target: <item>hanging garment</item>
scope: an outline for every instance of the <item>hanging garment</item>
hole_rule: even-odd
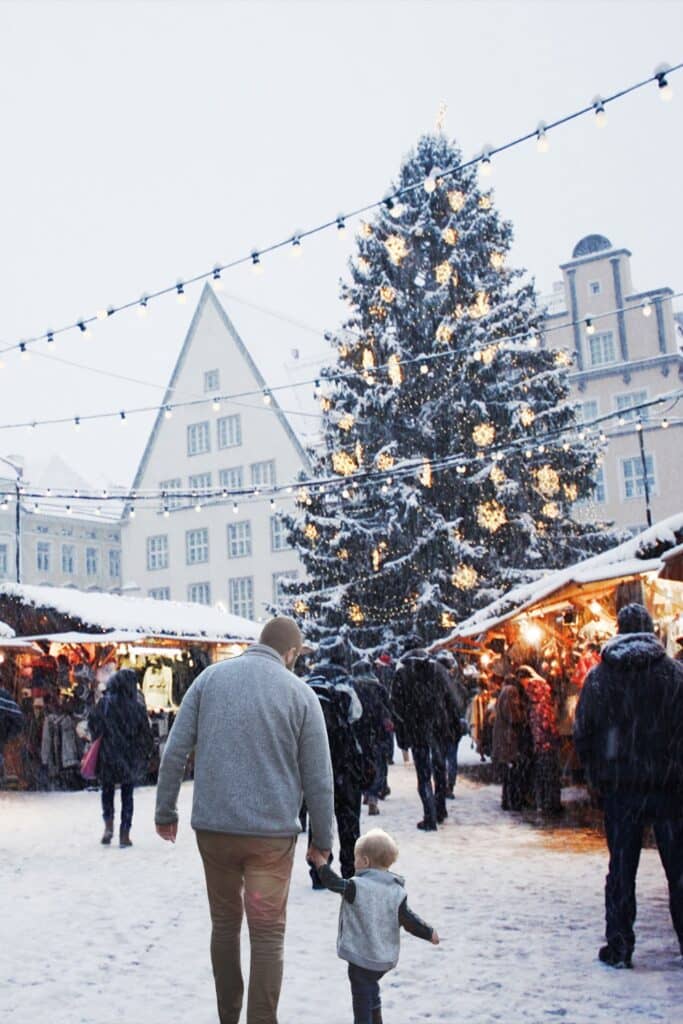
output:
[[[146,705],[148,709],[170,708],[174,707],[173,698],[173,674],[169,665],[150,665],[145,672],[142,689]]]

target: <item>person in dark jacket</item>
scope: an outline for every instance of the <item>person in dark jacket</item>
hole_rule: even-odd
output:
[[[492,758],[502,769],[502,796],[501,805],[503,810],[518,811],[523,808],[528,787],[528,779],[531,755],[531,740],[529,726],[528,704],[522,684],[515,676],[507,676],[497,701],[492,740]]]
[[[669,887],[671,916],[683,955],[683,667],[669,656],[656,638],[651,617],[643,605],[631,603],[618,613],[618,635],[604,646],[600,664],[590,671],[579,699],[574,730],[576,746],[590,786],[602,796],[606,834],[610,858],[605,890],[606,944],[599,951],[599,960],[612,967],[631,967],[635,942],[634,927],[636,913],[635,882],[645,826],[652,824]]]
[[[467,732],[466,716],[468,701],[468,695],[465,687],[460,677],[460,672],[456,659],[449,650],[441,650],[436,655],[436,661],[445,668],[447,675],[449,692],[456,715],[452,717],[451,737],[446,744],[445,753],[447,776],[447,790],[446,795],[448,799],[454,799],[454,789],[457,781],[458,767],[458,752],[460,741]]]
[[[121,848],[131,846],[130,833],[133,817],[135,785],[144,774],[153,750],[153,735],[145,707],[139,702],[136,672],[127,668],[115,673],[110,679],[103,697],[89,714],[88,725],[93,740],[102,738],[98,761],[98,776],[101,784],[103,816],[105,827],[101,842],[105,845],[110,845],[114,832],[114,795],[116,784],[121,786],[121,818],[119,838]]]
[[[363,796],[368,805],[369,815],[379,815],[378,802],[386,780],[383,770],[385,759],[386,735],[393,736],[393,726],[385,692],[373,670],[372,663],[365,658],[353,663],[352,669],[354,686],[363,707],[363,714],[356,727],[358,736],[366,761],[370,760],[372,767],[372,778],[364,789]]]
[[[419,645],[419,638],[412,637],[407,640],[407,648],[398,665],[393,688],[392,699],[397,742],[402,749],[412,749],[418,784],[418,790],[423,806],[423,818],[416,826],[423,831],[434,831],[447,817],[446,800],[447,782],[445,760],[445,745],[451,740],[454,720],[458,718],[449,693],[447,674],[444,668]]]
[[[3,765],[3,749],[6,743],[19,734],[23,727],[24,717],[22,711],[6,689],[0,687],[0,775],[2,775]]]
[[[317,649],[317,659],[306,682],[317,694],[325,721],[334,779],[334,807],[340,847],[340,866],[343,877],[351,877],[354,871],[354,846],[360,834],[360,818],[363,785],[372,767],[372,762],[368,765],[359,738],[357,725],[363,714],[363,707],[354,687],[350,671],[351,651],[344,638],[336,637],[321,641]],[[311,866],[311,878],[314,889],[321,888],[315,868]]]

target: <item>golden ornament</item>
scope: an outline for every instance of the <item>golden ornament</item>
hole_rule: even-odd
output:
[[[457,245],[458,237],[458,232],[451,227],[446,227],[442,233],[442,237],[445,243],[452,246]]]
[[[452,582],[455,587],[462,590],[467,590],[471,589],[477,584],[479,577],[478,572],[471,566],[462,563],[456,569],[452,577]]]
[[[338,452],[334,452],[332,456],[332,462],[334,471],[341,475],[346,476],[352,475],[356,471],[358,467],[352,456],[346,452],[342,451]]]
[[[340,358],[345,359],[349,354],[349,349],[347,345],[341,344],[338,348],[338,353]]]
[[[456,626],[457,622],[454,616],[450,613],[446,612],[442,612],[440,621],[441,623],[441,627],[445,629],[452,629]]]
[[[565,494],[567,498],[570,502],[575,502],[578,497],[578,486],[574,483],[563,485],[563,489]]]
[[[308,606],[305,601],[301,599],[297,599],[293,605],[293,609],[296,614],[301,615],[305,615],[308,610]]]
[[[495,357],[497,352],[497,347],[494,345],[489,346],[481,352],[481,360],[484,365],[490,365],[493,361]]]
[[[359,605],[357,604],[351,604],[348,611],[348,616],[350,621],[355,624],[359,624],[363,622],[365,617]]]
[[[490,263],[493,269],[500,271],[503,269],[505,262],[505,257],[503,253],[493,252],[490,257]]]
[[[381,470],[388,470],[392,468],[395,461],[393,456],[388,452],[384,451],[379,453],[376,460],[378,468]]]
[[[329,412],[332,407],[332,402],[328,397],[324,396],[320,398],[320,407],[323,412]]]
[[[430,460],[427,458],[423,458],[423,464],[422,469],[419,475],[419,480],[424,487],[429,488],[432,486],[432,469]]]
[[[541,513],[545,518],[552,519],[557,519],[560,515],[560,509],[556,502],[551,501],[545,503],[541,509]]]
[[[403,374],[398,355],[394,353],[388,358],[387,370],[390,381],[395,386],[399,386],[403,380]]]
[[[560,491],[560,477],[556,470],[546,464],[535,471],[536,480],[539,491],[546,497],[552,497]]]
[[[458,304],[455,309],[453,315],[455,319],[462,319],[465,315],[465,310],[462,304]]]
[[[366,222],[362,222],[360,226],[359,232],[360,236],[366,239],[372,237],[373,233],[373,229],[370,224]]]
[[[444,261],[435,267],[435,276],[437,281],[440,285],[444,285],[449,282],[451,275],[451,267],[448,261]]]
[[[492,203],[490,197],[486,195],[482,195],[479,200],[478,205],[480,209],[487,210],[491,209]]]
[[[452,190],[448,192],[448,201],[452,211],[457,213],[464,207],[466,198],[464,193],[459,190]]]
[[[405,241],[401,236],[395,235],[390,235],[384,240],[384,245],[390,260],[394,265],[399,266],[408,254],[408,248]]]
[[[533,410],[528,406],[523,406],[520,412],[520,421],[523,426],[527,427],[531,425],[535,421],[536,416]]]
[[[343,561],[348,560],[349,554],[348,549],[344,548],[340,548],[337,552],[337,557]]]
[[[488,530],[489,532],[494,533],[504,525],[507,521],[507,515],[504,507],[495,500],[482,503],[477,506],[477,521],[480,526]]]
[[[351,413],[345,412],[339,420],[338,425],[340,429],[347,432],[352,429],[355,421],[354,417]]]
[[[436,334],[436,341],[443,344],[449,343],[454,333],[454,330],[449,324],[441,323],[437,329]]]
[[[385,285],[380,288],[380,297],[385,303],[390,304],[394,301],[396,294],[395,289],[389,285]]]
[[[371,263],[367,258],[360,256],[357,260],[357,268],[364,273],[370,272],[371,267]]]
[[[369,307],[369,315],[375,319],[385,319],[389,312],[383,306],[377,305],[373,305]]]
[[[299,489],[297,496],[297,504],[309,506],[312,504],[312,500],[308,491],[305,487]]]
[[[364,348],[362,355],[362,363],[363,369],[368,370],[374,368],[376,364],[374,352],[369,348]]]
[[[505,482],[506,478],[504,471],[497,465],[493,465],[490,472],[490,477],[493,483],[497,486],[501,486]]]
[[[307,523],[304,529],[304,534],[307,539],[313,541],[317,540],[319,533],[318,529],[314,523]]]
[[[472,437],[476,445],[483,447],[490,445],[493,441],[495,437],[495,429],[493,425],[488,423],[480,423],[472,430]]]
[[[572,359],[568,352],[562,350],[558,350],[555,355],[555,361],[557,366],[564,367],[569,367],[572,363]]]
[[[478,291],[476,297],[475,301],[469,308],[469,313],[472,318],[479,318],[484,316],[490,312],[490,304],[488,294],[484,291]]]

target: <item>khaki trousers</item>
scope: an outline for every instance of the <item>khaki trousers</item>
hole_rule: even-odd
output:
[[[238,1024],[242,1007],[244,987],[240,957],[240,936],[243,913],[246,912],[250,938],[251,956],[247,1013],[247,1024],[277,1024],[277,1009],[282,981],[286,910],[296,839],[241,836],[197,830],[197,842],[204,866],[212,925],[211,956],[216,988],[220,1024]]]

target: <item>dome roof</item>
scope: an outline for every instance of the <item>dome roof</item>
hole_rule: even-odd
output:
[[[592,254],[598,252],[612,249],[613,247],[609,239],[602,235],[596,234],[591,234],[581,239],[576,245],[573,250],[572,257],[576,258]]]

